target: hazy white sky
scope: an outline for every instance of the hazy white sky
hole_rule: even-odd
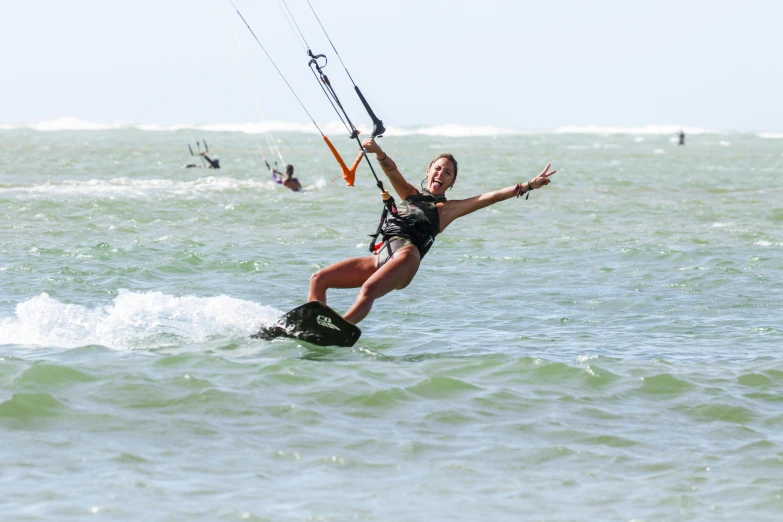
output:
[[[487,125],[521,129],[551,129],[569,125],[640,126],[651,124],[677,124],[721,130],[783,131],[783,30],[783,0],[660,0],[389,0],[384,2],[351,0],[311,0],[353,77],[385,123],[398,126],[447,124]],[[3,51],[4,72],[0,78],[0,123],[30,123],[69,117],[104,123],[239,123],[260,120],[253,99],[259,102],[265,120],[310,122],[227,0],[25,0],[0,2],[0,47]],[[337,119],[308,68],[304,50],[284,18],[277,0],[234,0],[240,10],[319,124]],[[369,123],[338,60],[304,0],[286,0],[313,51],[330,56],[327,72],[356,123]]]

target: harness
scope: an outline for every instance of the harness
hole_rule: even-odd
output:
[[[446,201],[446,196],[436,196],[423,189],[421,193],[408,196],[405,200],[404,212],[399,212],[395,215],[390,216],[385,206],[382,213],[380,222],[375,234],[371,234],[372,239],[369,250],[374,253],[378,247],[376,245],[379,237],[388,244],[388,240],[394,237],[403,237],[411,240],[418,248],[422,258],[426,255],[433,243],[435,238],[440,231],[440,220],[436,203]]]

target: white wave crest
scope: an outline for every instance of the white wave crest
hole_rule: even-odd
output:
[[[312,123],[308,124],[302,124],[290,122],[272,121],[268,122],[253,122],[226,124],[177,124],[173,125],[153,124],[139,124],[131,126],[137,130],[157,132],[188,130],[194,130],[206,132],[236,132],[254,135],[255,134],[262,134],[266,132],[284,132],[314,134],[319,134],[318,130]],[[334,122],[337,124],[330,123],[320,127],[325,131],[333,133],[336,127],[345,132],[345,129],[340,122]]]
[[[758,133],[757,136],[764,139],[783,139],[783,133],[763,132],[762,133]]]
[[[595,126],[591,125],[585,126],[566,126],[558,128],[553,132],[556,134],[592,134],[603,135],[618,134],[641,135],[668,135],[677,134],[681,131],[688,135],[713,134],[724,134],[720,131],[679,125],[657,125],[652,124],[640,127],[627,127]]]
[[[275,121],[233,123],[196,124],[118,123],[107,124],[90,122],[67,117],[54,120],[31,124],[0,124],[0,130],[10,130],[24,128],[42,131],[98,131],[122,129],[132,129],[151,132],[168,132],[188,130],[203,132],[234,132],[255,135],[268,132],[283,133],[319,134],[318,128],[311,123],[306,124],[291,122]],[[448,123],[450,124],[416,127],[411,128],[398,126],[388,126],[385,136],[410,136],[415,135],[449,137],[483,137],[532,134],[531,131],[505,128],[487,125],[473,126]],[[348,132],[340,120],[319,124],[321,131],[328,135],[346,134]],[[357,125],[362,136],[369,136],[372,129],[366,125]]]
[[[514,135],[530,134],[530,132],[526,131],[503,128],[491,126],[469,126],[454,124],[446,124],[444,125],[407,129],[400,127],[388,127],[386,135],[391,136],[403,136],[418,135],[444,137],[484,137]]]
[[[164,125],[148,124],[134,125],[135,129],[149,131],[163,131],[196,130],[206,132],[239,132],[249,134],[261,134],[267,132],[284,132],[314,134],[319,134],[318,128],[311,124],[304,124],[276,121],[255,123],[192,125]],[[385,131],[385,136],[409,136],[416,135],[450,137],[494,136],[526,134],[522,131],[490,126],[468,126],[453,124],[415,128],[408,128],[391,126]],[[318,126],[326,135],[340,135],[348,132],[342,123],[338,121],[332,121]],[[372,130],[369,126],[357,125],[361,136],[369,136]]]
[[[16,305],[16,317],[0,319],[0,339],[9,344],[70,348],[91,345],[101,345],[111,349],[156,348],[200,342],[223,337],[246,337],[256,331],[261,325],[272,324],[281,312],[273,308],[223,295],[205,298],[192,296],[177,297],[156,292],[137,293],[121,289],[112,304],[93,308],[60,302],[45,293]]]
[[[410,136],[415,135],[449,137],[484,137],[541,134],[584,134],[607,135],[620,134],[637,135],[675,135],[682,131],[687,135],[718,134],[727,134],[723,131],[682,125],[652,124],[636,127],[586,125],[569,125],[550,130],[514,129],[488,125],[463,125],[452,123],[414,127],[392,126],[387,127],[386,136]],[[254,135],[269,132],[311,134],[319,134],[318,128],[311,123],[302,123],[282,121],[266,121],[258,122],[198,124],[192,123],[166,124],[152,123],[97,123],[70,117],[64,117],[59,119],[30,124],[20,124],[0,123],[0,130],[29,129],[44,131],[96,131],[122,129],[132,129],[151,132],[179,131],[188,130],[203,132],[234,132]],[[348,132],[340,120],[318,124],[320,128],[326,135],[336,135]],[[761,132],[756,136],[772,139],[783,139],[783,133]],[[357,125],[362,136],[369,136],[372,127],[366,125]]]
[[[42,122],[27,126],[33,130],[46,131],[79,130],[91,131],[102,130],[110,130],[124,127],[120,124],[106,124],[90,122],[74,118],[66,117],[55,120]]]

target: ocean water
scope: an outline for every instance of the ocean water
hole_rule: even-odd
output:
[[[337,260],[365,254],[382,207],[369,168],[361,167],[355,187],[345,187],[320,136],[287,127],[273,135],[284,161],[293,163],[306,191],[295,194],[271,182],[258,149],[275,161],[259,128],[81,126],[55,125],[32,127],[5,125],[0,130],[0,500],[4,520],[280,521],[285,520],[778,521],[783,515],[783,135],[735,134],[688,129],[687,146],[678,148],[671,129],[567,129],[542,133],[448,127],[392,132],[380,141],[410,182],[418,184],[430,159],[444,150],[456,154],[460,168],[453,199],[529,180],[549,162],[558,170],[551,185],[524,198],[503,202],[456,221],[440,236],[409,287],[378,300],[352,349],[320,348],[290,340],[258,341],[248,336],[305,300],[310,273]],[[221,170],[183,169],[197,140],[205,140],[224,166]],[[343,312],[352,303],[356,290],[331,290],[328,304]],[[335,133],[331,140],[352,160],[355,145]]]

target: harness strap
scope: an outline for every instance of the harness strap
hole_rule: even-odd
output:
[[[383,227],[386,221],[388,214],[388,207],[384,206],[380,219],[380,221],[375,233],[369,235],[372,239],[369,249],[370,253],[375,253],[376,249],[376,244],[380,235],[381,235]]]
[[[385,189],[381,194],[384,203],[384,207],[380,218],[378,227],[375,233],[369,236],[373,238],[369,248],[370,252],[374,253],[376,249],[376,244],[380,235],[381,237],[383,227],[386,222],[387,218],[390,213],[394,216],[397,216],[398,212],[394,199]]]

